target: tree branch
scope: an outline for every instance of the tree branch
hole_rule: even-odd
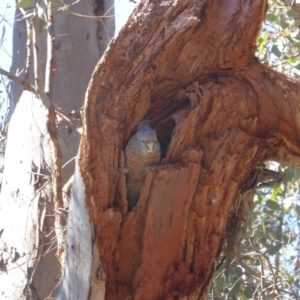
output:
[[[32,85],[28,84],[26,84],[26,82],[17,76],[1,68],[0,69],[0,73],[7,77],[9,79],[13,81],[18,84],[22,85],[26,91],[27,90],[28,90],[35,94],[36,96],[38,95],[36,90]]]
[[[290,78],[254,61],[249,66],[241,75],[249,82],[258,96],[258,100],[256,105],[260,108],[257,123],[257,125],[264,134],[269,137],[266,141],[270,148],[268,156],[266,159],[278,161],[294,167],[300,167],[299,157],[300,155],[300,103],[299,99],[300,89],[300,81],[292,78]]]
[[[52,74],[54,70],[54,44],[55,40],[54,25],[54,18],[53,13],[51,7],[51,1],[47,1],[47,12],[46,16],[47,20],[47,57],[45,75],[45,91],[52,100],[52,87],[51,89],[52,81]]]
[[[28,37],[32,31],[32,23],[30,19],[28,18],[32,17],[32,12],[29,13],[29,12],[22,8],[20,8],[21,13],[23,14],[24,18],[26,21],[27,39],[26,47],[27,47],[26,65],[25,69],[24,84],[28,86],[29,84],[30,71],[32,63],[32,53],[31,49],[32,39]]]
[[[33,43],[34,65],[34,75],[36,87],[37,92],[44,106],[48,109],[49,109],[51,105],[51,101],[45,91],[42,68],[41,60],[40,45],[40,39],[39,34],[40,36],[39,26],[38,5],[39,4],[37,4],[32,21],[33,27],[32,25],[33,31]]]
[[[23,80],[19,77],[1,68],[0,69],[0,73],[16,83],[21,85],[23,86],[25,90],[27,90],[31,92],[38,97],[38,94],[34,86],[30,85],[27,85],[24,80]],[[80,134],[81,134],[81,131],[77,129],[79,128],[72,119],[68,117],[65,113],[60,110],[59,108],[55,107],[55,112],[71,126]]]

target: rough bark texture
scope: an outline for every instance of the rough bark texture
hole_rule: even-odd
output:
[[[24,92],[20,98],[22,88],[13,85],[12,96],[13,103],[17,104],[9,128],[0,203],[0,299],[42,299],[55,296],[61,276],[60,257],[56,256],[57,239],[64,240],[64,236],[55,236],[55,217],[58,213],[53,202],[53,192],[50,179],[50,175],[53,170],[52,152],[49,142],[49,134],[46,122],[48,113],[37,98],[31,92]],[[68,116],[73,110],[79,115],[80,108],[83,104],[84,96],[90,77],[95,65],[100,58],[114,32],[114,17],[106,18],[102,22],[95,17],[94,0],[80,1],[73,5],[74,1],[68,0],[63,3],[71,5],[68,13],[60,11],[54,14],[54,25],[55,45],[54,64],[51,96],[54,103]],[[14,43],[12,72],[24,79],[24,71],[26,60],[26,48],[27,34],[24,18],[17,14],[17,20],[14,27]],[[80,136],[71,125],[58,117],[58,133],[63,163],[67,162],[77,155]],[[74,160],[63,168],[63,182],[67,181],[74,171]],[[98,12],[97,16],[112,8],[112,0],[103,2],[103,11]],[[42,35],[42,53],[46,53],[45,46],[46,38]],[[43,57],[44,63],[47,58]]]
[[[266,12],[267,2],[262,0],[246,1],[237,0],[223,1],[212,0],[202,1],[183,0],[179,1],[142,1],[136,8],[128,22],[116,39],[111,42],[107,51],[97,66],[88,89],[84,114],[84,126],[79,164],[85,188],[86,200],[95,229],[101,261],[106,278],[106,299],[206,299],[216,260],[222,248],[227,221],[232,206],[239,196],[250,174],[259,162],[269,159],[285,162],[295,167],[300,167],[299,114],[299,82],[287,78],[259,64],[254,57],[256,39]],[[124,147],[137,128],[138,122],[147,119],[157,131],[162,147],[163,159],[161,165],[148,174],[136,207],[132,212],[127,213],[125,175],[118,172],[118,168],[124,167]]]

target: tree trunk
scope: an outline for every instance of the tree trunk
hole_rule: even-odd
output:
[[[245,2],[240,0],[222,1],[200,1],[185,0],[170,3],[165,1],[144,1],[139,4],[117,39],[113,41],[94,71],[86,97],[80,155],[72,194],[73,216],[75,220],[77,207],[82,207],[86,204],[95,227],[95,238],[91,239],[91,229],[86,216],[82,221],[82,226],[68,226],[67,249],[67,264],[60,299],[66,299],[66,287],[73,281],[76,268],[86,265],[83,271],[90,276],[90,291],[85,275],[76,278],[76,285],[84,284],[86,299],[99,299],[94,290],[100,290],[106,299],[206,299],[215,267],[215,262],[222,249],[227,221],[233,206],[242,194],[250,188],[248,182],[258,163],[268,159],[276,160],[296,167],[300,166],[299,121],[299,94],[300,84],[259,64],[254,56],[256,39],[266,12],[267,2],[259,0]],[[125,175],[117,171],[124,166],[124,147],[141,120],[150,120],[150,125],[157,130],[163,153],[161,165],[148,173],[136,207],[129,214],[127,209]],[[82,239],[88,235],[88,242],[83,244]]]
[[[53,187],[51,183],[51,176],[54,167],[53,163],[56,158],[50,145],[49,131],[46,124],[49,113],[37,98],[31,92],[25,91],[20,98],[22,90],[15,85],[12,91],[12,97],[16,107],[10,123],[6,151],[5,164],[0,203],[0,234],[1,238],[0,253],[0,266],[3,273],[0,277],[0,299],[44,299],[56,295],[62,271],[63,261],[61,254],[62,249],[56,249],[65,236],[58,235],[55,221],[58,216],[63,215],[63,211],[56,209],[53,200]],[[80,115],[79,111],[83,103],[84,96],[93,68],[106,48],[110,39],[114,34],[113,1],[101,1],[102,6],[95,9],[94,1],[84,1],[76,2],[67,0],[63,3],[70,6],[68,12],[57,11],[54,15],[55,52],[52,67],[52,82],[50,94],[53,101],[67,116]],[[80,136],[73,126],[59,117],[57,121],[59,142],[62,154],[62,162],[67,165],[62,170],[63,182],[67,182],[70,177],[74,172],[74,158],[77,154]],[[24,78],[26,63],[26,44],[28,34],[25,22],[18,10],[14,30],[14,43],[12,73]],[[43,60],[46,61],[46,38],[41,35]],[[104,14],[109,11],[110,16],[103,19],[96,18]],[[30,82],[33,85],[33,74],[31,69]]]

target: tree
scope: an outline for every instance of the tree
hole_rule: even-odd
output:
[[[1,70],[4,74],[18,82],[13,83],[11,94],[12,109],[16,105],[10,122],[5,160],[5,168],[1,193],[0,210],[0,233],[1,237],[0,256],[0,264],[2,273],[0,277],[1,299],[44,299],[56,294],[61,274],[63,259],[64,235],[63,228],[67,203],[63,204],[62,185],[66,183],[74,172],[74,158],[77,154],[80,137],[78,132],[80,109],[83,104],[84,96],[93,68],[106,48],[108,42],[114,33],[113,1],[100,2],[95,7],[91,1],[82,2],[65,1],[58,6],[56,1],[19,1],[15,19],[14,32],[13,62],[10,74]],[[56,107],[57,132],[53,115],[53,107]],[[52,103],[49,108],[49,98]],[[22,93],[24,85],[26,90]]]
[[[228,222],[247,194],[264,182],[258,167],[264,160],[275,160],[295,167],[299,166],[299,106],[298,101],[299,83],[259,63],[255,57],[255,42],[265,16],[267,7],[266,1],[243,2],[239,0],[228,1],[146,1],[139,3],[131,17],[116,39],[112,41],[96,67],[87,90],[83,115],[83,129],[71,195],[67,229],[66,257],[63,277],[58,299],[184,299],[206,299],[215,268],[215,263],[222,249]],[[157,131],[162,146],[163,158],[160,166],[149,172],[136,207],[128,214],[127,209],[125,175],[118,171],[124,164],[123,148],[140,121],[147,119]]]

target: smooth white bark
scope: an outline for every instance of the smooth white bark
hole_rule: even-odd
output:
[[[26,295],[31,294],[30,289],[26,289],[26,285],[32,281],[31,274],[35,269],[39,258],[39,254],[42,249],[40,233],[44,225],[43,217],[46,213],[45,199],[48,193],[47,177],[43,177],[39,176],[45,165],[50,165],[49,157],[50,157],[48,142],[49,137],[46,128],[46,118],[47,112],[39,100],[31,92],[25,91],[20,98],[10,122],[8,133],[10,137],[6,150],[4,173],[0,201],[0,230],[3,230],[0,242],[0,252],[3,260],[1,270],[4,271],[0,276],[0,291],[1,299],[26,299]]]

